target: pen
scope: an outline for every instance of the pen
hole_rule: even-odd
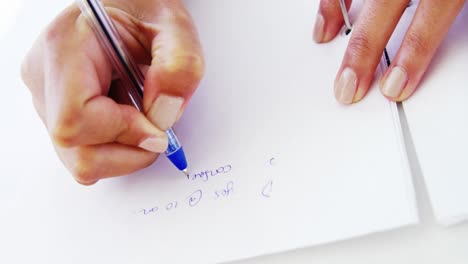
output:
[[[101,3],[100,0],[77,0],[77,3],[85,17],[100,41],[101,44],[108,55],[110,60],[122,82],[128,96],[134,107],[143,112],[142,102],[144,82],[144,77],[139,67],[131,56],[112,22]],[[165,131],[168,138],[168,147],[165,153],[169,160],[181,171],[189,178],[188,166],[183,148],[171,127]]]

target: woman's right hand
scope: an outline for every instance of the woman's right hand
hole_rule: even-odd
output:
[[[128,48],[140,65],[147,65],[145,91],[143,100],[145,113],[141,113],[131,106],[117,103],[106,95],[119,83],[112,79],[112,66],[94,33],[76,5],[72,5],[61,13],[39,37],[24,60],[22,68],[22,78],[31,91],[35,108],[47,128],[57,152],[63,162],[79,183],[86,185],[92,184],[104,178],[128,174],[148,166],[154,162],[158,155],[166,150],[168,143],[165,131],[177,121],[198,85],[204,71],[204,61],[197,33],[190,16],[181,0],[164,1],[160,0],[149,1],[141,0],[128,1],[122,0],[112,0],[104,3],[107,10]]]

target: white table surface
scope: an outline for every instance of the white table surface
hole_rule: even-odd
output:
[[[401,108],[400,113],[403,119],[403,127],[406,139],[409,144],[408,149],[419,207],[420,221],[419,225],[367,236],[322,246],[300,249],[295,251],[260,257],[234,263],[239,264],[281,263],[296,264],[309,263],[344,264],[366,264],[415,263],[434,264],[438,263],[451,264],[468,264],[468,222],[449,227],[444,227],[436,223],[432,211],[428,195],[424,186],[424,181],[415,154],[404,115]]]
[[[414,149],[411,145],[408,150],[411,161],[421,221],[419,225],[345,241],[322,246],[300,249],[293,251],[236,262],[237,264],[284,263],[294,264],[299,263],[344,263],[349,264],[358,263],[362,264],[371,263],[383,264],[388,263],[421,263],[430,264],[434,263],[463,264],[468,263],[468,223],[450,227],[443,227],[435,223],[419,166],[415,154]],[[4,19],[0,23],[2,27],[6,27],[8,22]],[[408,131],[406,127],[405,131],[408,141]],[[5,6],[3,1],[1,6]]]

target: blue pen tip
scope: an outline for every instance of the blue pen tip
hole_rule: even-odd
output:
[[[181,171],[183,171],[187,176],[188,170],[188,166],[183,148],[181,146],[178,150],[171,154],[167,156],[170,161]]]

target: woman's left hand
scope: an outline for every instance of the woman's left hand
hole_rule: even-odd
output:
[[[462,9],[467,0],[420,0],[416,13],[402,43],[402,44],[391,65],[380,81],[380,89],[383,95],[393,101],[403,101],[410,97],[416,89],[436,51],[458,14]],[[353,31],[344,57],[336,78],[334,87],[336,99],[343,104],[350,104],[360,101],[366,94],[373,80],[374,73],[389,39],[408,4],[410,0],[366,0],[359,18],[353,27]],[[332,40],[343,26],[343,18],[338,0],[321,0],[315,28],[314,36],[315,42],[322,43]],[[349,9],[351,0],[346,0],[346,4]]]

